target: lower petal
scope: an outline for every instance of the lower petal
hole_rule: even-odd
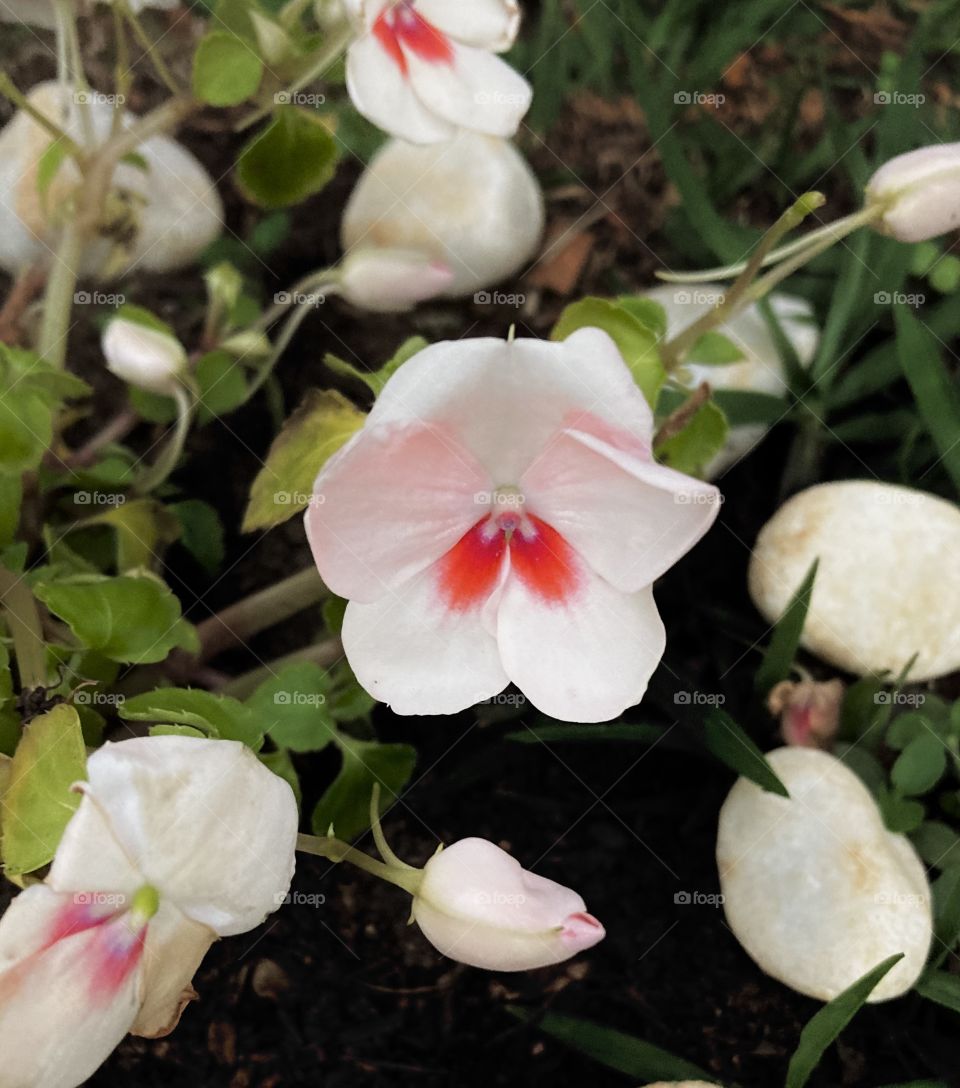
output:
[[[576,592],[560,601],[547,600],[532,586],[511,574],[503,590],[497,617],[497,640],[505,672],[537,709],[561,721],[594,722],[609,721],[640,701],[664,651],[665,633],[649,587],[632,594],[619,591],[593,572],[581,561]]]
[[[341,634],[346,655],[361,685],[374,697],[390,705],[400,715],[454,714],[500,692],[509,683],[499,659],[496,641],[483,625],[485,601],[474,585],[460,588],[452,600],[442,561],[373,604],[348,604]],[[490,594],[496,593],[496,584],[490,583]]]
[[[346,78],[348,91],[355,107],[360,114],[385,131],[414,143],[436,143],[451,139],[456,129],[425,105],[415,93],[404,70],[372,34],[368,33],[353,43],[347,53]]]

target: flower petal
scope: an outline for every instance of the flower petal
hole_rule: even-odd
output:
[[[424,880],[413,904],[413,916],[430,942],[444,954],[457,961],[492,970],[512,971],[527,970],[560,962],[603,939],[604,927],[588,913],[583,900],[575,891],[522,868],[519,862],[493,843],[482,839],[470,838],[458,842],[436,854],[425,866]]]
[[[374,604],[361,604],[351,601],[346,610],[342,632],[344,651],[361,685],[375,697],[389,704],[396,714],[446,714],[461,711],[502,691],[509,683],[500,661],[496,641],[484,626],[484,605],[497,591],[502,564],[493,556],[485,565],[474,571],[469,586],[456,583],[458,570],[466,577],[470,560],[479,558],[473,550],[463,556],[462,568],[454,560],[444,559]]]
[[[402,48],[409,74],[410,83],[421,103],[435,115],[452,125],[489,135],[507,138],[514,136],[531,103],[532,89],[527,81],[504,61],[486,50],[466,45],[454,45],[452,63],[439,63],[419,55],[404,44]]]
[[[141,1037],[158,1038],[168,1034],[175,1028],[186,1005],[197,996],[191,985],[191,981],[208,949],[218,937],[213,930],[188,918],[169,903],[161,902],[159,909],[149,925],[144,955],[144,1000],[130,1032]]]
[[[559,720],[577,722],[609,721],[640,701],[662,656],[666,635],[649,587],[630,594],[615,589],[580,560],[576,590],[559,601],[543,597],[535,585],[511,574],[503,589],[497,616],[497,640],[505,672],[537,709]]]
[[[463,449],[448,428],[415,422],[408,425],[371,426],[369,420],[362,432],[327,463],[316,481],[313,501],[305,517],[306,531],[320,574],[332,591],[353,601],[371,602],[412,579],[452,547],[481,515],[476,496],[488,496],[493,486],[490,479],[467,450]]]
[[[355,107],[360,114],[385,131],[414,143],[434,143],[452,139],[456,128],[433,112],[415,93],[406,72],[371,33],[367,33],[352,44],[347,52],[346,77],[348,92]]]
[[[564,430],[549,444],[542,458],[533,464],[519,483],[529,508],[559,531],[597,572],[619,590],[631,593],[651,584],[693,546],[713,523],[721,504],[717,488],[680,473],[579,430]]]
[[[106,744],[89,757],[87,793],[80,807],[99,807],[109,824],[109,836],[89,821],[90,834],[65,834],[54,865],[57,887],[85,891],[87,871],[97,870],[100,851],[112,851],[111,834],[142,876],[140,883],[149,883],[193,920],[209,927],[221,936],[244,932],[259,924],[282,900],[292,879],[298,818],[296,803],[289,785],[262,765],[250,749],[238,742],[158,735]]]
[[[142,973],[137,934],[130,934],[125,916],[104,924],[83,929],[47,944],[58,915],[73,908],[73,896],[57,893],[45,885],[34,885],[18,895],[0,920],[0,1047],[3,1088],[75,1088],[91,1075],[129,1031],[140,1003]]]
[[[539,457],[547,442],[562,426],[575,427],[589,418],[593,427],[598,421],[633,437],[637,446],[649,446],[654,422],[649,406],[635,384],[613,341],[602,331],[590,328],[577,331],[561,344],[528,339],[507,341],[484,338],[439,343],[426,348],[406,362],[386,384],[369,416],[368,426],[388,422],[442,422],[484,465],[497,486],[516,484],[524,471]]]
[[[439,30],[461,43],[497,52],[505,51],[513,45],[519,29],[521,15],[518,3],[514,0],[416,0],[416,11]]]

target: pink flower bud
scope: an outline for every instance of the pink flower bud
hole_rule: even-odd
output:
[[[866,188],[867,204],[885,203],[887,208],[879,222],[879,229],[903,242],[917,242],[934,238],[960,226],[960,142],[922,148],[897,156],[886,163],[873,175]]]
[[[781,718],[781,733],[785,742],[792,746],[830,748],[839,725],[840,710],[844,695],[844,685],[838,678],[823,683],[806,679],[798,683],[786,680],[776,685],[769,694],[767,706],[771,713]]]
[[[348,255],[342,263],[339,285],[340,293],[349,301],[358,307],[379,312],[403,312],[413,309],[416,304],[439,294],[452,282],[453,274],[447,265],[417,251],[401,249],[360,248]]]
[[[555,882],[523,869],[517,860],[489,841],[468,837],[435,855],[425,866],[422,883],[413,903],[413,915],[427,939],[442,953],[460,962],[491,970],[522,971],[559,963],[598,943],[606,935],[603,925],[587,912],[583,899],[575,892]]]

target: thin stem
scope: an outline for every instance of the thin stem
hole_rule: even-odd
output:
[[[78,36],[74,10],[70,0],[53,0],[58,24],[58,36],[62,37],[67,61],[68,80],[74,91],[74,100],[80,108],[78,112],[85,146],[89,151],[93,149],[96,139],[92,116],[92,108],[89,98],[90,89],[84,71]]]
[[[146,469],[134,485],[134,489],[141,494],[146,494],[154,490],[162,484],[176,467],[183,453],[192,420],[196,400],[184,386],[178,386],[173,394],[177,408],[177,420],[171,436],[154,463]]]
[[[73,138],[69,136],[65,130],[52,119],[36,108],[16,86],[7,73],[0,71],[0,93],[26,114],[48,133],[53,139],[63,141],[68,147],[71,155],[82,160],[83,156],[83,151]]]
[[[297,849],[301,852],[326,858],[337,863],[346,861],[368,873],[403,889],[413,896],[417,896],[422,880],[422,870],[399,869],[379,861],[341,841],[331,836],[320,837],[303,834],[297,836]]]
[[[712,390],[709,382],[701,382],[695,390],[665,419],[656,432],[653,443],[654,449],[658,449],[661,445],[681,432],[700,409],[710,398]]]
[[[128,3],[122,2],[121,7],[122,15],[132,30],[137,41],[151,61],[160,79],[175,96],[181,95],[183,90],[162,58],[157,43],[152,42]]]
[[[383,832],[380,817],[380,798],[381,794],[380,783],[376,782],[373,787],[371,795],[370,814],[371,829],[377,849],[386,863],[393,868],[403,870],[416,871],[414,867],[404,862],[397,856],[389,845]]]
[[[72,215],[64,225],[46,288],[43,306],[43,313],[37,346],[38,354],[56,368],[61,369],[65,366],[73,300],[83,248],[83,236],[76,215]]]
[[[0,605],[14,643],[21,688],[25,690],[31,690],[45,685],[47,681],[46,650],[37,603],[29,587],[22,577],[0,566]]]
[[[250,596],[234,604],[199,624],[197,629],[202,647],[198,656],[200,662],[210,660],[224,650],[243,643],[247,639],[321,601],[329,592],[313,565],[298,573]]]
[[[284,298],[284,301],[277,301],[267,310],[263,312],[252,326],[255,331],[266,331],[276,319],[285,313],[295,304],[300,305],[304,296],[321,294],[335,286],[338,276],[338,269],[334,266],[311,273],[297,281],[288,291],[280,293],[276,298]]]
[[[114,74],[114,87],[116,98],[111,127],[111,138],[121,132],[124,114],[123,105],[127,98],[131,83],[131,71],[127,40],[124,30],[123,16],[118,4],[114,2],[111,6],[116,54]]]
[[[301,90],[322,76],[348,46],[355,36],[355,30],[348,21],[329,31],[330,38],[316,58],[312,66],[283,92],[287,102]],[[273,108],[272,103],[258,108],[239,121],[235,129],[236,133],[244,131],[271,113]],[[283,101],[283,97],[275,96],[276,101]]]
[[[139,422],[140,416],[131,408],[127,408],[116,415],[85,443],[67,458],[69,466],[74,469],[88,467],[93,463],[101,450],[112,443],[122,441]]]

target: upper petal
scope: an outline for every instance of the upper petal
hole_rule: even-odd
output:
[[[160,735],[105,744],[88,758],[86,794],[80,808],[98,807],[109,824],[109,835],[93,820],[78,825],[77,833],[64,835],[52,872],[58,888],[87,891],[88,873],[98,871],[100,851],[113,851],[113,838],[141,876],[188,916],[223,936],[243,932],[255,926],[282,901],[292,879],[298,818],[296,803],[289,785],[262,765],[250,749],[237,742]]]
[[[566,429],[550,442],[541,458],[525,473],[520,484],[530,509],[556,528],[603,578],[619,589],[630,593],[651,584],[693,546],[713,523],[721,504],[717,488],[658,464],[651,457],[618,448],[603,439],[583,431]]]
[[[455,135],[456,128],[438,115],[416,95],[410,83],[406,67],[398,63],[396,57],[386,51],[372,33],[366,33],[352,44],[347,52],[346,79],[349,95],[358,112],[383,130],[413,143],[423,144],[440,142],[451,139]]]
[[[82,928],[49,943],[60,916],[74,907],[72,895],[57,893],[45,885],[33,885],[15,898],[0,921],[0,1048],[3,1088],[73,1088],[85,1081],[110,1054],[130,1028],[139,1006],[142,983],[140,946],[130,946],[143,935],[129,932],[124,915],[101,925]]]
[[[461,43],[498,52],[508,50],[516,39],[520,24],[521,14],[517,0],[416,0],[417,11],[439,30]]]
[[[321,576],[334,592],[353,601],[374,601],[422,571],[448,550],[480,516],[477,496],[488,496],[492,482],[470,453],[461,446],[450,428],[418,422],[378,426],[368,421],[363,430],[328,462],[316,480],[313,500],[305,517],[307,535]]]
[[[440,422],[479,458],[496,485],[515,484],[561,426],[573,427],[588,417],[630,435],[641,445],[649,445],[653,427],[652,413],[609,335],[597,329],[581,329],[559,344],[527,339],[510,342],[486,338],[441,342],[424,349],[405,363],[386,384],[369,416],[369,425],[387,422]]]
[[[497,639],[504,671],[536,708],[561,721],[596,722],[611,720],[641,700],[651,675],[661,660],[665,644],[665,632],[649,587],[630,594],[617,590],[581,561],[578,565],[576,590],[560,599],[551,599],[538,592],[536,585],[512,574],[504,585],[497,615]]]
[[[489,135],[507,138],[515,135],[522,119],[529,110],[532,98],[532,89],[527,81],[504,61],[486,50],[466,45],[456,45],[450,63],[438,63],[403,47],[411,85],[420,100],[438,116],[453,125]]]

